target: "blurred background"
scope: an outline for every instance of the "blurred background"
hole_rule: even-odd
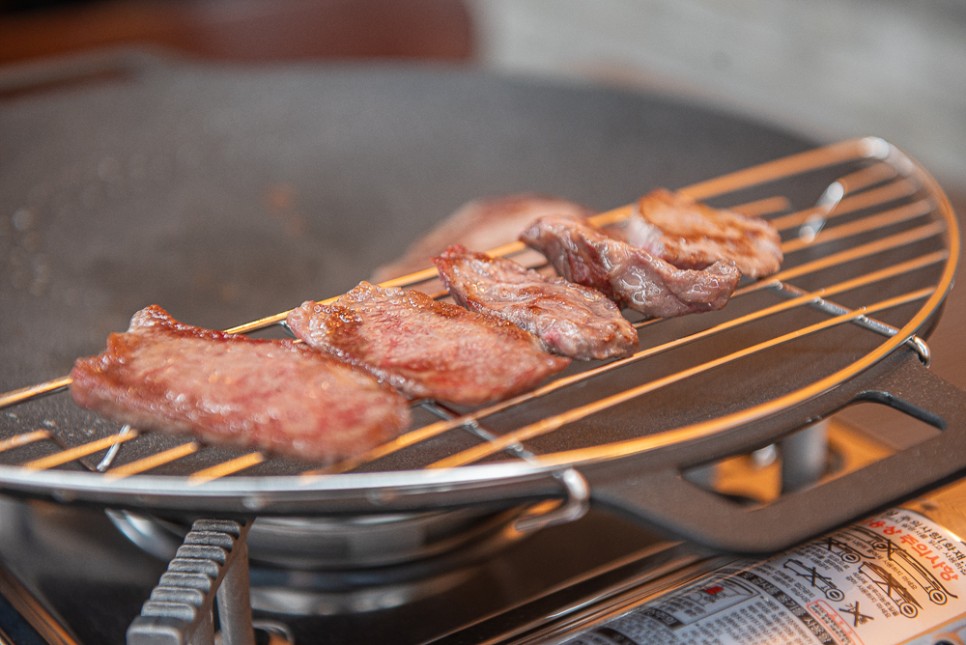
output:
[[[69,2],[50,0],[0,0],[0,65],[115,46],[161,47],[200,57],[252,62],[330,58],[424,58],[461,62],[513,73],[548,75],[662,92],[743,114],[825,141],[871,134],[887,138],[924,162],[952,192],[966,192],[966,4],[960,0],[841,0],[837,2],[800,3],[793,0],[595,0],[407,0],[112,0]]]

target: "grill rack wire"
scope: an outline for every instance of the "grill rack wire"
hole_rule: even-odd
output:
[[[603,363],[589,363],[530,392],[470,411],[455,410],[430,400],[413,403],[435,419],[366,454],[331,466],[271,477],[246,477],[244,506],[254,509],[268,508],[275,496],[291,490],[341,492],[359,490],[428,489],[555,473],[572,496],[586,497],[570,466],[598,462],[713,435],[812,396],[873,364],[906,342],[928,363],[929,348],[915,333],[940,305],[952,278],[959,252],[959,234],[951,207],[934,181],[902,152],[879,138],[866,138],[842,142],[685,187],[681,191],[699,200],[712,200],[815,172],[844,167],[812,205],[792,211],[789,199],[780,193],[729,206],[737,210],[766,217],[782,232],[785,258],[845,242],[845,248],[801,262],[791,262],[776,275],[740,286],[733,301],[762,291],[776,296],[776,302],[655,345],[644,346],[631,357]],[[826,379],[773,400],[711,420],[614,442],[548,453],[532,450],[529,442],[598,413],[750,355],[843,325],[856,326],[885,339],[874,350]],[[149,506],[160,480],[176,480],[197,495],[238,495],[237,477],[272,459],[258,451],[237,453],[178,478],[164,475],[164,467],[210,448],[190,439],[132,461],[116,463],[125,446],[148,435],[126,425],[118,431],[75,446],[64,445],[54,428],[30,428],[8,434],[0,428],[0,484],[23,490],[54,490],[67,499],[107,486],[120,495],[133,495]],[[669,351],[772,316],[804,309],[823,313],[824,319],[700,363],[501,433],[490,430],[485,419]],[[922,255],[819,288],[800,288],[793,280],[919,242],[944,237],[946,243]],[[453,431],[472,435],[475,445],[423,464],[420,471],[358,472],[361,467]],[[922,270],[934,270],[937,280],[929,285],[855,308],[836,302],[836,296]],[[0,410],[22,405],[68,390],[70,377],[62,377],[0,395]],[[245,334],[283,327],[286,311],[225,330]],[[433,268],[381,283],[385,286],[424,286],[438,278]],[[897,326],[881,320],[880,313],[922,302],[907,324]],[[4,456],[41,442],[52,444],[53,450],[20,462],[8,462]],[[633,206],[625,206],[593,217],[598,226],[618,224],[632,212]],[[517,241],[491,250],[492,255],[515,257],[528,251]],[[634,324],[641,331],[664,324],[663,320],[636,320]],[[850,246],[848,240],[874,234],[873,240]],[[876,234],[899,225],[899,233]]]

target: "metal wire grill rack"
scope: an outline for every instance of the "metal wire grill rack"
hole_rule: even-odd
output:
[[[63,377],[0,395],[0,410],[10,410],[0,429],[0,486],[70,499],[121,500],[147,506],[186,497],[186,504],[218,508],[230,499],[229,508],[268,509],[281,500],[333,500],[362,496],[375,505],[390,503],[398,491],[447,491],[485,488],[488,484],[553,474],[574,498],[585,494],[568,469],[708,439],[805,401],[869,368],[907,342],[927,361],[929,349],[917,335],[931,323],[951,283],[960,248],[956,218],[937,184],[916,164],[886,141],[869,138],[843,142],[682,188],[689,196],[765,217],[781,232],[786,260],[781,272],[758,282],[744,282],[724,311],[672,320],[635,320],[642,341],[639,351],[625,359],[577,365],[540,388],[505,401],[473,409],[458,409],[430,401],[414,402],[414,427],[397,439],[347,461],[321,468],[277,459],[261,453],[212,448],[189,438],[172,438],[94,421],[83,441],[71,440],[54,424],[30,423],[44,414],[20,413],[64,396],[70,378]],[[431,268],[382,284],[427,289],[444,298]],[[250,334],[281,329],[287,311],[230,328],[228,332]],[[634,208],[628,205],[594,217],[597,226],[618,225]],[[519,242],[493,249],[493,254],[534,260]],[[806,367],[820,362],[818,372]]]

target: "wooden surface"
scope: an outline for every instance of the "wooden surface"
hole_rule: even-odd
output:
[[[110,0],[62,5],[51,8],[0,13],[0,64],[121,45],[158,46],[201,57],[245,61],[285,60],[341,57],[363,58],[380,57],[458,60],[469,58],[475,49],[470,17],[462,2],[453,0],[239,0]]]

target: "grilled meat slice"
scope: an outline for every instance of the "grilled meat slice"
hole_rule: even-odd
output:
[[[408,248],[402,257],[388,264],[379,267],[373,272],[372,279],[377,282],[386,280],[432,266],[431,258],[439,254],[451,244],[459,243],[472,250],[484,251],[513,240],[525,226],[538,217],[550,214],[577,219],[582,219],[593,213],[585,207],[564,199],[532,193],[525,193],[475,200],[466,203]]]
[[[155,304],[133,315],[128,332],[111,334],[104,353],[77,361],[71,373],[71,394],[76,403],[122,423],[128,423],[140,429],[191,434],[204,441],[259,449],[305,460],[328,462],[358,454],[398,434],[409,425],[408,401],[367,374],[290,340],[256,339],[195,327],[177,321]]]
[[[717,261],[702,269],[679,269],[644,249],[633,247],[581,223],[559,218],[545,217],[534,222],[520,237],[526,244],[544,254],[560,275],[569,280],[599,290],[620,305],[640,312],[650,317],[668,317],[719,309],[726,304],[737,285],[740,275],[734,263],[729,261]]]
[[[570,360],[545,353],[536,338],[508,322],[469,311],[453,304],[438,302],[421,292],[396,288],[382,288],[363,281],[330,306],[308,301],[289,313],[289,328],[309,345],[365,369],[410,396],[470,405],[503,398],[531,388],[548,376],[566,367]]]
[[[471,310],[496,316],[509,321],[537,336],[548,351],[581,360],[602,359],[626,356],[634,350],[638,341],[636,331],[611,300],[598,291],[557,277],[549,278],[512,260],[491,257],[483,253],[470,251],[460,245],[453,245],[433,260],[441,277],[454,300]]]
[[[766,276],[778,271],[783,259],[779,234],[769,223],[762,219],[727,210],[715,209],[681,194],[658,188],[640,199],[638,211],[627,220],[623,229],[618,229],[618,235],[629,244],[643,248],[679,268],[702,269],[719,260],[732,260],[742,274],[754,278]]]

